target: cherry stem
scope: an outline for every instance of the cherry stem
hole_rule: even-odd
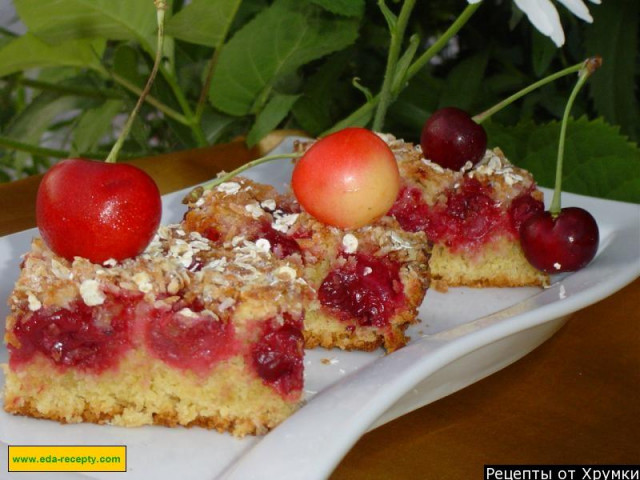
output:
[[[205,190],[210,190],[223,183],[235,177],[245,171],[261,164],[280,159],[293,159],[301,157],[303,153],[283,153],[264,156],[251,161],[241,166],[230,172],[221,174],[214,180],[204,185],[197,187],[193,190],[184,198],[183,203],[188,203],[197,200]]]
[[[577,64],[554,73],[528,86],[505,99],[483,112],[472,117],[476,123],[480,124],[485,120],[512,103],[531,92],[559,78],[563,77],[572,73],[579,72],[585,63],[584,61]]]
[[[549,210],[550,214],[555,218],[561,211],[561,192],[564,152],[567,125],[573,103],[578,93],[587,80],[602,64],[602,59],[599,57],[592,57],[584,61],[578,75],[578,79],[570,95],[565,108],[562,120],[558,148],[554,194],[553,195]]]
[[[125,140],[129,133],[139,110],[144,102],[146,97],[150,91],[161,63],[163,54],[164,32],[164,18],[167,5],[164,0],[154,0],[154,4],[157,10],[157,22],[158,28],[156,53],[153,67],[146,84],[138,99],[137,103],[129,116],[120,134],[106,160],[106,163],[115,163]]]

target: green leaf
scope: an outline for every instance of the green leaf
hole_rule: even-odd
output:
[[[266,134],[275,129],[278,125],[288,114],[291,110],[294,104],[300,95],[275,94],[256,118],[255,122],[247,136],[247,143],[250,148],[256,145]]]
[[[620,133],[620,129],[608,124],[602,119],[589,121],[585,117],[577,120],[571,120],[567,127],[567,136],[565,145],[563,190],[586,195],[630,202],[640,203],[640,151],[637,146]],[[513,163],[532,172],[538,184],[552,188],[555,181],[555,169],[560,127],[558,121],[540,125],[529,122],[524,122],[512,127],[505,127],[489,121],[485,126],[489,135],[489,145],[499,146]]]
[[[13,73],[30,69],[57,66],[86,67],[97,69],[101,69],[100,60],[104,46],[104,41],[69,41],[54,45],[47,44],[30,33],[16,38],[0,50],[0,77]]]
[[[233,21],[241,0],[194,0],[167,21],[165,30],[166,34],[187,42],[213,47],[223,40]]]
[[[75,154],[86,152],[96,151],[101,142],[111,129],[114,117],[122,110],[124,103],[119,100],[107,100],[101,105],[95,108],[87,110],[82,114],[77,124],[73,130],[72,145],[72,152]]]
[[[453,68],[447,77],[445,88],[441,95],[439,105],[441,107],[454,106],[466,110],[470,110],[481,86],[485,73],[489,57],[489,51],[483,51],[461,61]]]
[[[202,119],[202,126],[206,139],[209,144],[219,143],[225,139],[229,131],[238,123],[242,123],[244,119],[240,119],[220,113],[211,109],[205,109]],[[243,133],[247,131],[246,130],[243,125],[242,129]]]
[[[309,0],[313,3],[323,8],[332,13],[348,17],[361,17],[364,12],[365,3],[364,0]]]
[[[639,34],[638,19],[640,15],[640,3],[636,0],[621,0],[616,2],[605,2],[593,9],[594,23],[586,28],[586,49],[588,55],[600,55],[603,59],[603,65],[589,80],[590,89],[596,110],[610,123],[621,125],[623,132],[637,141],[640,137],[640,106],[637,99],[638,75],[640,75],[640,67],[638,61]]]
[[[138,50],[127,44],[117,46],[113,55],[113,72],[128,80],[142,89],[146,81],[146,77],[139,70],[140,59],[138,54]]]
[[[558,49],[550,38],[541,34],[536,29],[532,29],[532,60],[534,73],[538,77],[543,77],[548,71],[550,65]]]
[[[58,43],[73,39],[100,37],[113,40],[139,40],[149,52],[155,49],[156,14],[153,2],[148,0],[14,0],[14,5],[19,16],[31,32],[49,43]]]
[[[330,128],[335,120],[334,116],[335,112],[340,110],[340,102],[348,99],[353,92],[353,87],[340,80],[347,67],[351,53],[348,49],[329,56],[313,74],[306,78],[303,95],[295,104],[292,111],[293,115],[303,130],[313,136],[317,136],[321,133]],[[357,101],[362,101],[359,95]]]
[[[263,11],[234,35],[222,51],[210,89],[210,100],[215,107],[229,114],[240,116],[251,112],[258,98],[263,97],[278,79],[311,61],[322,57],[334,51],[342,49],[355,41],[357,34],[358,20],[335,18],[328,18],[318,9],[311,5],[301,4],[293,0],[276,0],[273,5]]]
[[[66,115],[88,104],[86,100],[70,96],[61,96],[55,93],[45,92],[36,97],[13,121],[4,134],[11,138],[17,139],[21,142],[29,144],[39,145],[44,134],[50,127],[53,122],[62,115]],[[16,152],[13,166],[16,170],[16,174],[20,175],[23,171],[30,171],[33,164],[32,156],[25,152]]]

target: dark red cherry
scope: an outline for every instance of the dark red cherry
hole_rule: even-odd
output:
[[[597,251],[599,240],[599,229],[593,216],[584,209],[576,207],[562,208],[558,215],[554,217],[549,211],[540,212],[533,215],[522,224],[520,231],[521,243],[525,256],[532,265],[542,271],[549,273],[571,272],[583,268],[593,259]]]
[[[459,108],[448,107],[436,110],[425,123],[422,130],[420,141],[424,157],[446,168],[458,170],[468,161],[474,164],[481,160],[485,154],[487,143],[487,135],[482,126],[474,121],[469,114]]]

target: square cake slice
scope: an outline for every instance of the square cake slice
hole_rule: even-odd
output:
[[[280,423],[300,406],[303,386],[303,306],[311,292],[301,275],[300,263],[276,258],[263,243],[241,240],[221,248],[195,232],[185,232],[179,225],[163,226],[144,253],[132,259],[98,265],[77,256],[72,263],[52,253],[40,239],[35,239],[22,264],[20,276],[11,295],[5,337],[9,351],[3,406],[10,413],[57,420],[64,423],[89,422],[128,426],[152,424],[198,426],[230,432],[234,435],[263,434]]]
[[[408,231],[423,231],[433,245],[430,266],[434,288],[444,290],[450,286],[496,287],[544,286],[549,282],[548,276],[531,265],[524,256],[519,239],[519,226],[533,213],[544,210],[543,195],[529,172],[512,164],[498,148],[487,150],[483,159],[474,166],[469,162],[459,171],[446,169],[424,158],[420,147],[388,135],[380,135],[391,148],[397,160],[403,185],[398,198],[389,213]]]
[[[429,254],[424,232],[405,232],[394,218],[387,217],[371,225],[350,231],[332,227],[318,221],[302,210],[292,195],[278,193],[274,188],[239,177],[203,192],[199,198],[190,197],[189,209],[183,220],[185,230],[198,232],[221,245],[244,238],[257,242],[265,242],[277,256],[303,262],[303,279],[312,287],[315,295],[306,305],[303,331],[307,348],[317,347],[368,350],[383,346],[388,353],[405,345],[408,340],[404,332],[409,325],[418,321],[417,314],[429,283],[428,258]]]

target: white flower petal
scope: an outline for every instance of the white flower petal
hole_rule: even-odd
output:
[[[574,14],[574,15],[583,20],[590,23],[594,21],[587,7],[582,0],[557,0],[561,3]]]
[[[468,0],[466,1],[470,4],[475,4],[480,2],[481,1],[483,0]]]
[[[597,4],[601,4],[601,0],[590,0],[591,3]]]
[[[550,0],[514,0],[516,4],[527,16],[536,29],[545,35],[550,37],[557,46],[563,45],[565,39],[564,34],[557,10]]]

